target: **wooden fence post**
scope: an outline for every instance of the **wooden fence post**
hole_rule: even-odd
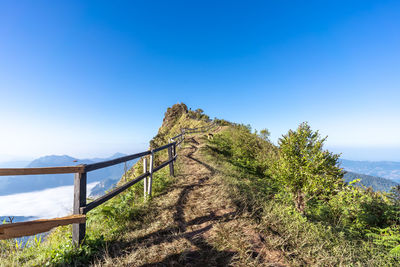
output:
[[[177,148],[176,144],[176,142],[173,147],[173,152],[174,150],[173,156],[175,157],[177,155],[176,146]]]
[[[181,141],[179,145],[180,148],[182,143],[185,139],[185,137],[184,132],[181,137]]]
[[[181,135],[179,139],[180,139],[179,146],[180,147],[181,147],[181,143],[182,143],[184,139],[184,135],[185,133],[184,129],[181,129]]]
[[[82,214],[80,209],[86,205],[87,180],[87,173],[85,172],[83,173],[75,173],[74,180],[74,195],[73,214]],[[82,242],[85,236],[86,228],[86,223],[81,223],[79,224],[73,224],[73,229],[72,233],[73,243],[76,245],[80,245]]]
[[[173,177],[174,175],[174,167],[172,159],[173,159],[173,147],[172,145],[168,147],[168,151],[169,159],[171,162],[169,163],[170,175],[171,176]]]
[[[150,155],[150,164],[149,169],[150,175],[148,181],[148,188],[147,186],[148,192],[148,196],[151,196],[152,194],[152,186],[153,174],[154,158],[154,152],[152,151]]]
[[[148,199],[147,198],[148,190],[148,177],[145,177],[144,180],[144,200]],[[147,159],[145,156],[143,159],[143,173],[146,173],[147,171]]]

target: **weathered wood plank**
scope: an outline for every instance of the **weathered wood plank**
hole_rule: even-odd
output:
[[[181,143],[184,141],[184,137],[182,137],[177,143],[178,146],[181,147]]]
[[[152,183],[153,175],[154,169],[153,171],[154,165],[154,153],[152,150],[152,153],[150,155],[150,162],[149,171],[150,175],[149,176],[147,190],[148,188],[148,196],[150,196],[151,198],[152,192]]]
[[[147,179],[148,181],[147,175],[144,179],[144,200],[148,199],[147,198],[147,186],[148,182]],[[143,172],[144,174],[147,173],[147,159],[145,156],[143,159]]]
[[[121,186],[117,188],[89,203],[84,207],[81,208],[81,213],[85,214],[89,212],[91,210],[102,204],[112,198],[121,193],[127,189],[140,181],[146,177],[151,173],[147,172],[135,179],[128,182]]]
[[[73,213],[76,215],[82,214],[80,210],[80,208],[86,206],[87,188],[87,173],[76,173],[74,179],[74,194]],[[86,230],[86,223],[81,223],[77,224],[74,224],[72,233],[73,243],[76,245],[80,245],[83,240],[85,236]]]
[[[171,138],[171,140],[174,140],[179,138],[184,134],[182,133],[178,135]]]
[[[138,158],[151,154],[151,151],[146,151],[144,152],[143,152],[126,156],[118,158],[111,160],[86,165],[85,171],[89,172],[95,170],[111,166],[121,163],[125,162]]]
[[[173,178],[174,174],[174,167],[173,163],[174,165],[172,158],[173,160],[173,150],[174,146],[172,146],[168,148],[169,161],[171,162],[169,164],[170,176],[172,176]]]
[[[175,143],[177,142],[172,142],[170,143],[165,145],[158,148],[152,150],[153,153],[155,153],[162,150],[174,145],[174,143]]]
[[[44,219],[31,221],[6,224],[0,225],[0,240],[20,237],[33,235],[46,232],[50,230],[55,227],[77,223],[85,223],[86,219],[86,215],[74,215],[70,216],[63,217],[50,219]]]
[[[173,159],[165,161],[161,164],[153,169],[153,173],[154,173],[163,168],[169,164],[176,159],[176,155]]]
[[[29,168],[0,168],[0,176],[4,176],[25,175],[31,175],[50,174],[54,174],[75,173],[82,173],[86,170],[84,166],[66,166],[64,167],[51,167]]]
[[[170,174],[174,176],[173,161],[177,159],[176,145],[181,143],[185,139],[185,134],[195,129],[182,129],[182,133],[174,137],[169,144],[162,146],[151,151],[147,151],[107,161],[86,165],[58,167],[32,168],[4,168],[0,169],[0,176],[17,175],[54,174],[71,173],[75,173],[74,190],[74,215],[66,217],[58,218],[47,220],[39,220],[28,222],[9,224],[0,226],[0,239],[4,239],[31,235],[48,231],[53,228],[62,225],[73,224],[73,240],[75,244],[80,244],[84,238],[86,227],[86,218],[84,214],[112,198],[143,179],[149,177],[145,182],[147,186],[144,190],[146,194],[151,196],[152,190],[152,174],[170,164]],[[141,157],[150,155],[150,170],[147,172],[147,160],[144,158],[144,173],[137,178],[131,181],[86,205],[87,172],[107,167],[128,161],[137,158]],[[168,148],[169,160],[154,168],[154,153]],[[173,140],[177,138],[179,142]],[[27,227],[32,225],[35,227]]]

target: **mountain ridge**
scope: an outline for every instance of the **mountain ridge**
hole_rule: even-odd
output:
[[[68,185],[73,185],[73,174],[50,174],[48,175],[37,175],[15,176],[4,176],[0,177],[0,196],[21,193],[36,191]],[[118,152],[109,157],[105,158],[84,159],[80,159],[65,155],[47,155],[33,160],[26,166],[27,168],[40,167],[72,166],[80,164],[89,164],[101,161],[109,160],[126,155]],[[103,181],[110,179],[118,181],[124,172],[126,167],[122,164],[112,166],[107,168],[98,170],[88,173],[88,183],[97,182],[102,182],[107,185],[111,184]],[[96,188],[96,192],[99,194],[110,188]],[[135,161],[132,161],[127,164],[127,169],[131,168]]]
[[[399,184],[399,183],[395,182],[392,180],[385,178],[374,176],[356,173],[348,171],[344,175],[343,179],[348,183],[356,179],[361,179],[360,184],[366,187],[372,187],[374,191],[381,191],[388,192],[392,189],[391,188]]]
[[[358,161],[343,159],[341,159],[340,164],[343,168],[347,171],[373,176],[380,177],[392,180],[396,182],[400,182],[400,162],[390,161]]]

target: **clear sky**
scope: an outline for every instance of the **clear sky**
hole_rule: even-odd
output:
[[[365,160],[400,160],[400,1],[205,1],[11,1],[0,1],[0,160],[36,157],[49,154],[67,154],[77,157],[108,156],[118,151],[128,153],[144,149],[161,124],[166,107],[181,101],[193,108],[201,108],[210,116],[250,124],[256,129],[269,128],[274,142],[283,134],[303,121],[308,121],[313,128],[328,136],[328,147],[336,152],[343,152],[344,158]]]

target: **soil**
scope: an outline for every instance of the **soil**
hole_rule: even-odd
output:
[[[221,181],[217,176],[218,171],[211,166],[204,160],[199,152],[202,135],[185,139],[185,145],[178,152],[181,169],[175,183],[168,192],[153,199],[150,210],[151,215],[143,219],[143,224],[140,229],[135,229],[126,235],[120,247],[103,259],[94,265],[119,266],[286,266],[283,254],[279,251],[269,249],[264,242],[268,237],[258,231],[257,226],[253,220],[244,214],[234,205]]]

